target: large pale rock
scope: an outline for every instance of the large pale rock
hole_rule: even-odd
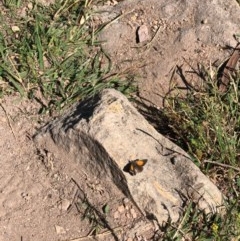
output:
[[[151,218],[156,217],[160,223],[169,219],[176,221],[180,218],[184,205],[190,200],[198,204],[199,208],[207,212],[215,212],[219,206],[223,204],[222,194],[217,188],[193,163],[187,154],[181,149],[156,131],[120,92],[111,89],[103,91],[101,94],[74,107],[70,111],[46,126],[36,135],[35,139],[38,144],[48,149],[54,142],[55,150],[72,159],[79,165],[79,171],[83,169],[87,176],[93,176],[97,178],[111,182],[123,192],[127,196],[134,201],[144,214]],[[133,176],[124,171],[129,160],[139,159],[148,159],[143,171]]]
[[[237,1],[207,0],[200,1],[174,0],[167,1],[163,0],[126,0],[113,7],[109,7],[100,14],[103,22],[108,22],[115,19],[102,30],[100,38],[103,42],[103,47],[110,56],[118,70],[122,71],[131,69],[137,72],[138,78],[137,77],[140,95],[156,105],[162,106],[162,97],[172,92],[175,86],[185,89],[192,85],[200,85],[201,80],[194,71],[200,71],[196,64],[203,64],[207,66],[211,63],[221,64],[229,54],[229,52],[222,50],[227,46],[235,47],[237,43],[233,36],[239,33],[240,15],[240,7]],[[143,44],[136,41],[136,35],[138,28],[143,25],[149,29],[150,40]]]

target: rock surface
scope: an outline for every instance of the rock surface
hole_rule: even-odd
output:
[[[200,209],[209,212],[215,212],[219,206],[223,203],[222,195],[215,185],[193,164],[189,157],[185,152],[156,131],[132,105],[122,94],[112,89],[103,90],[101,94],[91,99],[89,99],[74,107],[61,117],[46,125],[35,137],[37,145],[54,153],[61,153],[60,157],[65,158],[65,165],[68,166],[68,160],[74,160],[77,169],[75,174],[84,171],[85,175],[96,180],[100,180],[108,190],[110,196],[115,186],[137,206],[143,214],[150,218],[156,217],[160,223],[168,220],[177,221],[181,216],[183,206],[190,200],[198,204]],[[130,175],[126,168],[130,160],[136,159],[148,159],[143,171],[135,175]]]
[[[239,33],[240,13],[240,8],[237,1],[207,0],[199,1],[195,0],[191,1],[182,0],[184,1],[173,0],[169,1],[159,0],[126,0],[112,7],[108,7],[100,15],[104,23],[115,19],[102,30],[100,38],[103,42],[103,47],[110,56],[112,61],[116,64],[118,70],[123,71],[130,68],[137,73],[140,95],[150,102],[158,106],[162,106],[163,97],[167,94],[172,93],[176,86],[186,90],[193,85],[202,85],[201,79],[195,74],[199,69],[197,64],[203,64],[207,66],[211,63],[218,65],[225,61],[226,56],[229,56],[229,52],[222,50],[227,46],[235,47],[237,43],[233,36]],[[136,35],[138,28],[143,25],[149,29],[149,34],[152,38],[146,43],[138,43],[136,40]]]

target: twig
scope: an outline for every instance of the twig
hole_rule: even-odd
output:
[[[0,101],[0,105],[4,112],[7,118],[8,124],[15,139],[17,139],[15,134],[13,130],[13,128],[11,124],[10,119],[7,112],[3,106],[1,102]]]
[[[82,237],[74,239],[68,240],[66,241],[80,241],[86,239],[92,239],[96,240],[96,237],[99,237],[111,234],[111,231],[105,231],[105,232],[94,235],[89,235]],[[123,227],[118,227],[116,228],[112,229],[115,231],[123,230]]]
[[[231,166],[231,165],[220,163],[214,161],[204,160],[203,162],[205,163],[209,163],[224,167],[231,168],[235,170],[240,172],[240,169],[236,167]]]
[[[57,17],[59,16],[61,11],[63,10],[66,5],[67,5],[68,1],[65,1],[63,5],[63,7],[62,5],[54,15],[53,19],[59,18]]]
[[[14,69],[14,73],[17,73],[15,74],[19,76],[15,76],[8,71],[9,74],[14,78],[22,85],[23,84],[23,80],[22,80],[20,75],[19,74],[19,73],[16,68],[15,66],[16,66],[13,62],[11,58],[12,57],[7,56],[8,59],[11,64],[12,68]]]
[[[160,24],[155,34],[152,39],[151,39],[149,43],[147,43],[147,46],[151,44],[157,36],[158,35],[161,28],[161,26]]]
[[[172,227],[176,229],[176,231],[174,235],[173,236],[173,240],[176,236],[177,238],[178,233],[181,233],[182,236],[184,236],[184,233],[181,229],[185,220],[187,217],[187,211],[184,216],[178,226],[179,227],[175,227],[175,226],[171,224]]]
[[[219,90],[221,93],[225,93],[227,90],[229,83],[231,79],[232,74],[236,71],[236,66],[240,57],[240,43],[238,43],[234,50],[233,54],[231,56],[228,60],[225,67],[224,68],[221,79],[220,78]]]
[[[97,31],[101,31],[101,30],[106,28],[112,24],[126,15],[133,12],[135,10],[133,9],[127,12],[123,12],[107,23],[102,27]]]

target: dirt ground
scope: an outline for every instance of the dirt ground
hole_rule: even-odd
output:
[[[96,240],[149,240],[154,236],[155,228],[153,225],[142,218],[139,212],[130,201],[117,189],[111,190],[111,197],[106,189],[102,189],[101,181],[88,176],[84,171],[79,170],[77,163],[67,162],[59,156],[37,148],[33,142],[32,137],[36,131],[47,119],[43,119],[37,113],[38,109],[38,105],[27,100],[22,100],[18,97],[14,96],[2,99],[0,110],[0,149],[1,153],[0,164],[1,165],[0,176],[1,180],[0,185],[1,194],[0,203],[0,241],[17,240],[21,241],[36,240],[41,241],[52,240],[93,240],[93,235],[97,233]]]
[[[221,2],[214,2],[204,1],[200,4],[196,1],[159,1],[151,0],[147,1],[133,0],[131,1],[124,1],[112,8],[104,8],[100,18],[104,21],[112,21],[100,34],[104,49],[110,56],[116,71],[123,71],[136,73],[139,90],[139,94],[146,103],[159,107],[163,107],[165,97],[174,93],[180,95],[189,90],[192,86],[197,87],[201,87],[204,83],[200,75],[203,68],[212,65],[213,69],[223,63],[229,55],[231,51],[226,50],[226,46],[236,47],[237,42],[233,36],[238,30],[239,17],[237,14],[239,7],[236,2],[232,2],[227,8]],[[230,17],[227,21],[223,11],[227,11]],[[224,25],[224,32],[221,30]]]

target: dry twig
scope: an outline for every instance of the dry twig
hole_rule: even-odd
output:
[[[9,116],[6,110],[0,101],[0,105],[4,112],[7,118],[8,124],[15,139],[17,139],[15,134],[13,130],[13,128],[11,124]]]

